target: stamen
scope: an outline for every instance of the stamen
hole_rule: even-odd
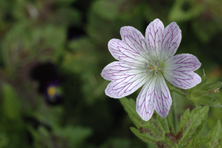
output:
[[[158,61],[157,59],[156,64],[159,68],[159,60]]]
[[[159,67],[159,63],[157,63],[158,68]]]
[[[159,73],[157,72],[161,72],[162,74],[163,68],[160,67],[159,60],[155,61],[156,60],[149,60],[147,61],[149,62],[145,63],[146,73],[148,74],[152,74],[152,76],[155,76]]]
[[[145,70],[147,67],[147,63],[145,63]]]
[[[150,74],[152,72],[150,70],[146,70],[146,73]]]
[[[148,60],[149,64],[152,64],[152,61],[150,60]]]
[[[156,76],[158,72],[159,71],[155,71],[154,75],[152,76]]]

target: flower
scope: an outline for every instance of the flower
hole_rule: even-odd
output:
[[[158,19],[156,19],[148,25],[145,33],[145,37],[136,29],[130,26],[126,26],[121,28],[120,32],[122,40],[116,39],[111,39],[108,44],[109,50],[113,57],[118,60],[107,65],[102,71],[101,76],[105,79],[111,81],[105,90],[106,95],[113,98],[121,98],[131,94],[142,86],[143,87],[138,96],[136,102],[136,110],[137,112],[143,120],[148,121],[152,116],[154,109],[162,117],[164,118],[168,115],[172,102],[171,96],[166,81],[181,89],[188,89],[195,86],[201,82],[201,77],[192,71],[197,70],[201,65],[197,57],[191,54],[179,54],[174,56],[181,41],[181,31],[178,25],[174,22],[170,23],[165,29],[163,23]]]
[[[63,78],[59,71],[58,67],[52,63],[48,62],[46,63],[40,63],[33,67],[30,72],[30,77],[34,80],[38,81],[39,83],[38,92],[43,95],[44,95],[46,103],[50,105],[54,105],[62,103],[63,99],[62,91],[60,87],[62,83],[63,79]]]
[[[60,86],[61,84],[57,81],[52,82],[48,83],[44,91],[45,98],[47,103],[53,105],[58,104],[62,102],[62,92]]]

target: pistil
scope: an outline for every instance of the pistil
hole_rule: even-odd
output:
[[[145,68],[147,69],[146,72],[146,73],[150,74],[151,72],[153,76],[156,76],[159,71],[163,71],[163,67],[162,69],[159,64],[159,60],[155,61],[148,60],[148,63],[145,63]]]

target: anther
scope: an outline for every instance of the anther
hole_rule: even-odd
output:
[[[150,70],[146,70],[146,73],[150,74],[152,72]]]
[[[145,70],[147,67],[147,63],[145,63]]]
[[[159,71],[155,71],[154,75],[152,76],[156,76],[158,72]]]
[[[152,64],[152,61],[150,60],[148,60],[149,64]]]
[[[159,63],[157,63],[158,68],[159,67]]]

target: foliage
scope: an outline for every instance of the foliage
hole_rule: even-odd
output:
[[[27,0],[0,0],[0,148],[14,148],[18,147],[27,148],[33,147],[56,148],[66,147],[89,148],[106,148],[110,147],[117,148],[143,148],[152,146],[145,143],[149,141],[154,144],[190,147],[200,147],[204,145],[211,147],[221,147],[220,137],[221,124],[218,119],[222,119],[219,108],[210,108],[207,121],[206,116],[208,111],[207,107],[191,110],[195,107],[182,96],[178,96],[178,116],[182,115],[178,132],[174,129],[169,117],[162,119],[156,113],[149,123],[142,121],[135,112],[135,104],[133,100],[120,99],[123,104],[131,119],[127,117],[120,103],[105,96],[104,90],[108,82],[103,80],[100,75],[102,68],[113,60],[107,48],[108,41],[113,38],[120,38],[119,31],[122,26],[133,26],[143,33],[150,21],[160,17],[165,25],[173,21],[177,22],[182,31],[182,42],[178,52],[195,54],[201,62],[208,76],[208,81],[201,86],[206,87],[213,86],[215,81],[220,81],[222,72],[221,65],[222,44],[220,40],[222,33],[222,6],[219,0],[208,0],[204,1],[192,0],[148,0]],[[222,93],[211,94],[206,98],[194,97],[206,90],[199,92],[194,89],[189,92],[189,99],[197,98],[196,104],[205,105],[210,101],[214,107],[220,107]],[[143,142],[134,136],[128,128],[133,122],[136,127],[131,127],[132,132],[146,142]],[[50,92],[49,87],[55,88],[55,92]],[[201,132],[209,135],[202,137]],[[136,93],[130,97],[136,98]]]
[[[218,119],[217,125],[209,132],[208,136],[201,136],[200,133],[207,119],[207,115],[209,110],[208,106],[203,107],[198,109],[194,109],[190,112],[189,108],[185,112],[181,117],[180,121],[180,125],[179,132],[175,133],[169,116],[165,119],[160,117],[156,112],[149,121],[145,121],[141,119],[135,110],[135,102],[133,99],[121,98],[121,102],[129,116],[137,128],[131,127],[131,131],[139,138],[143,140],[143,141],[147,143],[151,143],[157,147],[172,148],[181,148],[185,147],[187,148],[198,147],[202,147],[206,145],[209,147],[221,147],[221,123]]]

